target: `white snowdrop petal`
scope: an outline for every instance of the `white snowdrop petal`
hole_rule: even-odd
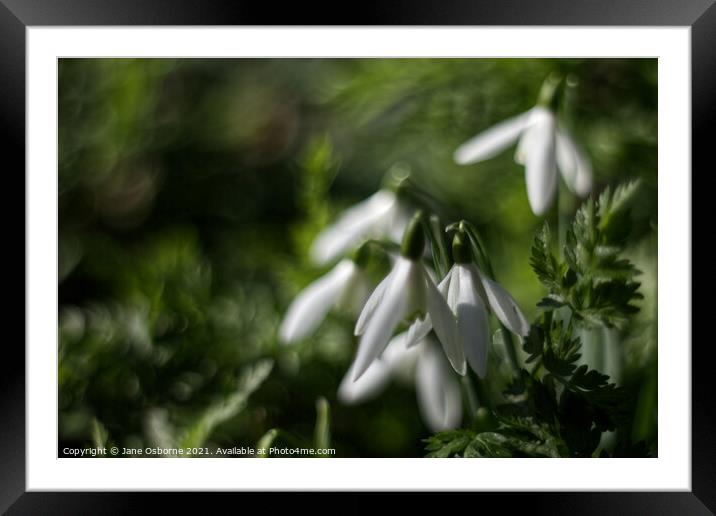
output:
[[[310,255],[313,261],[318,264],[325,264],[340,256],[373,232],[376,225],[380,223],[382,219],[389,215],[396,202],[395,195],[388,190],[379,190],[369,198],[349,208],[340,215],[336,221],[317,235],[310,249]]]
[[[336,302],[336,307],[347,312],[356,317],[360,314],[368,298],[372,292],[372,284],[366,273],[358,266],[354,264],[352,273],[347,280],[345,286]]]
[[[463,165],[473,164],[490,158],[498,154],[515,142],[521,133],[528,126],[530,119],[530,111],[524,113],[503,121],[480,133],[458,147],[454,153],[454,159],[456,163]]]
[[[414,367],[418,356],[420,352],[421,346],[416,345],[411,347],[407,347],[407,331],[393,337],[380,358],[390,369],[393,375],[401,378],[410,376],[411,380],[414,372]],[[426,341],[423,339],[416,344],[421,344]]]
[[[526,159],[535,140],[535,136],[536,132],[531,130],[530,129],[543,123],[546,118],[552,116],[549,110],[540,106],[536,106],[530,110],[530,114],[526,129],[521,134],[518,141],[514,155],[514,159],[518,164],[525,165]]]
[[[445,299],[447,299],[449,288],[450,282],[452,278],[454,267],[451,268],[443,279],[437,285],[438,290]]]
[[[481,274],[480,279],[485,290],[489,304],[493,312],[500,322],[513,333],[521,337],[526,336],[529,332],[530,325],[514,298],[501,285]]]
[[[406,282],[404,289],[407,301],[406,310],[406,316],[411,316],[416,313],[422,315],[427,313],[426,294],[426,289],[425,278],[428,276],[424,266],[418,261],[413,261],[403,258],[404,261],[411,264],[410,273]]]
[[[396,267],[394,263],[393,269],[390,272],[376,287],[366,301],[358,318],[354,331],[354,335],[358,336],[364,334],[366,326],[374,314],[386,291],[393,279]]]
[[[535,132],[528,129],[523,132],[523,133],[518,142],[514,155],[514,161],[519,164],[525,166],[526,158],[529,154],[529,152],[532,147],[532,143],[535,138]]]
[[[337,393],[338,399],[345,404],[353,404],[362,402],[370,399],[380,393],[387,385],[390,379],[391,372],[389,366],[383,361],[379,359],[373,362],[359,379],[355,381],[353,380],[354,370],[352,366],[342,380]]]
[[[587,197],[592,190],[593,184],[593,173],[591,163],[586,155],[577,147],[576,157],[577,155],[577,175],[574,187],[576,194],[582,198]]]
[[[462,405],[459,384],[440,349],[431,341],[426,341],[418,359],[416,371],[416,391],[420,412],[428,428],[434,432],[456,428],[460,425],[462,418]]]
[[[382,355],[376,360],[388,368],[391,377],[406,384],[410,384],[414,383],[415,365],[422,346],[415,346],[408,348],[406,345],[407,332],[402,332],[391,339]],[[366,373],[371,375],[370,371],[373,365],[371,365]],[[424,340],[417,343],[421,345]],[[362,381],[362,376],[358,381]]]
[[[405,259],[399,259],[394,270],[394,276],[368,323],[362,336],[359,344],[354,366],[354,380],[358,379],[378,356],[384,351],[396,327],[406,314],[407,300],[406,288],[414,267],[419,265]]]
[[[456,308],[457,324],[458,330],[468,363],[481,379],[485,376],[487,367],[487,353],[490,340],[489,321],[486,307],[477,287],[479,279],[469,267],[457,265],[460,276],[460,291]]]
[[[582,149],[574,141],[571,137],[565,130],[563,134],[568,145],[572,147],[576,162],[576,176],[574,181],[573,190],[579,197],[585,197],[591,192],[593,179],[592,167],[590,161]]]
[[[341,293],[353,270],[354,264],[349,260],[342,260],[331,271],[309,285],[300,293],[296,297],[290,305],[279,329],[279,339],[285,343],[293,343],[306,337],[316,330]]]
[[[449,361],[452,366],[458,374],[463,375],[466,373],[466,366],[464,354],[462,349],[457,331],[457,325],[453,313],[445,300],[431,279],[425,274],[424,276],[425,280],[427,299],[427,306],[434,329]]]
[[[432,329],[432,323],[429,314],[423,318],[416,319],[409,328],[405,338],[406,347],[411,348],[415,346],[425,338]]]
[[[573,148],[569,145],[563,132],[558,129],[556,135],[556,162],[564,180],[570,191],[574,192],[574,186],[577,173],[577,167],[576,156]]]
[[[568,187],[572,192],[581,197],[585,197],[590,193],[592,185],[592,174],[591,165],[588,159],[566,130],[558,127],[556,134],[556,154],[557,164]]]
[[[455,314],[460,290],[460,275],[457,266],[453,265],[448,275],[449,279],[446,290],[441,290],[451,311]]]
[[[361,403],[372,398],[385,389],[391,378],[395,377],[400,380],[413,379],[415,371],[415,366],[420,348],[416,347],[409,349],[405,346],[406,331],[392,338],[383,352],[357,380],[353,381],[354,368],[353,364],[344,377],[338,389],[338,399],[345,404]]]
[[[432,322],[428,313],[424,318],[415,320],[411,325],[408,331],[406,339],[407,344],[405,345],[409,348],[412,348],[422,341],[429,333],[433,328]],[[442,281],[437,286],[438,290],[443,298],[447,298],[453,269],[451,269]],[[427,273],[430,279],[435,280],[436,273],[429,267],[425,267]]]
[[[547,212],[554,198],[556,190],[555,135],[555,124],[554,115],[546,116],[538,123],[528,129],[530,142],[525,164],[526,168],[525,172],[528,198],[532,210],[536,215],[541,216]]]

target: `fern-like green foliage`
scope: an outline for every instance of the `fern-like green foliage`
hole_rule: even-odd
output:
[[[640,310],[634,303],[643,297],[638,291],[640,284],[634,278],[640,273],[632,263],[621,257],[627,237],[629,212],[639,187],[638,181],[617,187],[613,192],[608,187],[595,202],[591,199],[587,200],[577,212],[573,222],[566,234],[566,242],[563,248],[563,259],[552,253],[552,237],[547,223],[536,236],[531,251],[530,262],[539,279],[549,291],[549,295],[538,304],[544,308],[553,308],[569,306],[577,320],[588,326],[600,325],[621,328],[627,323],[629,316]]]
[[[520,417],[502,417],[494,430],[478,432],[470,429],[439,432],[426,440],[427,457],[439,458],[454,457],[486,457],[496,458],[519,457],[560,457],[566,455],[566,447],[559,437],[555,436],[549,426],[532,418]]]

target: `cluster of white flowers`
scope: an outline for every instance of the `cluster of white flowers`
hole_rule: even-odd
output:
[[[433,431],[455,428],[462,422],[462,400],[458,377],[466,375],[468,366],[480,379],[486,376],[490,333],[489,312],[493,313],[505,328],[520,338],[527,336],[529,324],[512,296],[479,268],[470,239],[461,225],[454,233],[452,243],[452,266],[442,278],[435,279],[435,273],[424,265],[426,227],[423,214],[396,192],[383,188],[366,200],[348,209],[316,237],[310,251],[314,264],[324,265],[340,260],[329,272],[305,288],[292,302],[279,329],[279,337],[287,345],[307,338],[315,331],[332,308],[340,307],[358,317],[354,332],[359,339],[355,359],[339,387],[338,398],[345,403],[359,403],[379,393],[393,377],[414,376],[420,410],[427,425]],[[591,190],[592,174],[588,159],[556,119],[552,105],[555,85],[547,81],[537,106],[474,137],[456,150],[454,159],[460,164],[470,164],[491,158],[519,139],[515,160],[525,166],[528,199],[534,213],[541,216],[548,210],[555,197],[558,167],[568,187],[577,195],[584,196]],[[363,268],[365,259],[344,258],[350,251],[363,248],[369,239],[386,240],[401,244],[401,254],[392,257],[392,271],[374,288]],[[401,323],[407,325],[407,331],[395,335]]]
[[[460,389],[455,374],[465,375],[468,364],[480,378],[485,376],[489,341],[488,305],[505,326],[520,337],[526,335],[529,325],[514,299],[502,287],[482,273],[473,261],[469,246],[461,232],[455,235],[453,245],[455,264],[437,286],[431,272],[422,262],[425,246],[423,215],[415,215],[405,230],[400,254],[394,261],[393,268],[368,296],[369,280],[359,264],[345,257],[325,275],[306,287],[292,302],[279,331],[280,340],[288,344],[304,339],[314,332],[332,307],[343,306],[358,314],[354,334],[360,338],[355,359],[340,387],[339,398],[347,404],[362,401],[382,388],[397,369],[413,369],[420,409],[428,426],[434,430],[453,428],[460,423],[462,411]],[[409,323],[409,330],[394,337],[395,331],[401,323]],[[366,233],[362,233],[346,248],[354,246]],[[371,203],[361,203],[362,209],[371,209]]]

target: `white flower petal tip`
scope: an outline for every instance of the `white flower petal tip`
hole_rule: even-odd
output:
[[[360,403],[371,399],[379,394],[386,386],[390,379],[390,370],[387,364],[380,360],[376,360],[365,372],[358,380],[353,380],[354,370],[350,368],[344,377],[339,387],[337,394],[338,400],[347,405]]]
[[[462,420],[462,403],[459,384],[451,369],[444,355],[435,343],[428,339],[419,356],[416,371],[416,388],[420,412],[428,428],[433,432],[457,428]]]
[[[285,344],[291,344],[306,338],[314,332],[325,318],[356,271],[356,265],[350,260],[343,260],[326,274],[307,286],[303,291],[298,294],[289,307],[279,329],[279,340]]]
[[[395,195],[390,190],[379,190],[369,198],[345,210],[334,223],[320,232],[314,240],[310,250],[310,256],[314,263],[322,265],[332,261],[363,240],[370,237],[377,232],[390,230],[387,226],[393,223],[394,218],[392,214],[397,204]]]
[[[426,315],[424,318],[415,320],[411,325],[405,335],[405,344],[406,348],[412,348],[421,342],[428,334],[432,329],[432,323],[429,315]]]
[[[480,278],[487,295],[488,301],[495,315],[506,328],[516,335],[523,338],[529,333],[530,325],[514,298],[500,285],[492,280],[481,274]]]
[[[498,123],[459,146],[453,154],[453,158],[456,163],[462,165],[467,165],[476,163],[494,157],[515,142],[523,131],[527,128],[530,122],[530,111]]]
[[[558,127],[556,134],[556,154],[557,164],[568,188],[575,194],[583,198],[587,196],[591,191],[592,187],[592,174],[591,163],[585,154],[573,140],[569,134],[565,129]]]

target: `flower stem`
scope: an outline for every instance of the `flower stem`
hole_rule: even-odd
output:
[[[467,374],[461,378],[462,383],[465,388],[467,395],[468,406],[471,413],[471,417],[474,419],[478,409],[484,407],[492,410],[494,405],[485,386],[485,382],[481,379],[469,368]]]
[[[521,385],[522,381],[521,368],[518,361],[515,346],[513,342],[511,332],[501,323],[499,324],[503,334],[503,338],[506,350],[512,367],[518,381]]]
[[[471,381],[469,375],[461,377],[461,382],[466,395],[467,402],[468,408],[472,418],[474,418],[477,411],[480,405],[479,400],[476,393]]]
[[[564,257],[564,249],[566,242],[566,235],[569,222],[569,212],[571,211],[572,197],[561,181],[558,181],[558,186],[556,190],[556,202],[557,212],[556,221],[559,247],[558,251],[558,255],[562,260]]]

